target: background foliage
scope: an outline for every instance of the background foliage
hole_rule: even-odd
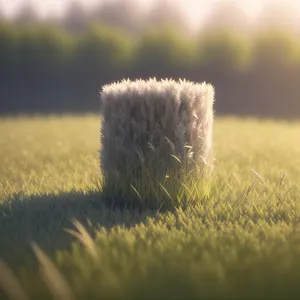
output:
[[[0,113],[43,112],[99,112],[99,91],[104,84],[125,78],[133,79],[154,77],[161,78],[184,78],[198,82],[210,81],[216,87],[216,113],[223,114],[256,115],[278,117],[295,117],[300,115],[300,52],[299,25],[295,31],[292,25],[293,10],[286,4],[280,6],[273,4],[266,5],[256,23],[259,28],[249,24],[247,17],[239,7],[232,3],[216,5],[211,15],[200,29],[192,33],[188,29],[179,9],[168,0],[158,1],[147,14],[141,12],[134,0],[118,0],[114,4],[109,2],[87,13],[76,1],[72,1],[65,17],[60,20],[51,19],[43,21],[38,20],[32,7],[25,5],[13,22],[3,18],[0,22]]]

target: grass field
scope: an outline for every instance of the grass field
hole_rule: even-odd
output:
[[[71,299],[201,299],[300,299],[300,233],[298,224],[300,220],[300,123],[229,119],[216,119],[214,131],[214,151],[216,159],[213,177],[192,194],[198,196],[190,207],[167,212],[145,210],[139,211],[110,209],[101,203],[101,176],[99,168],[99,117],[95,116],[67,117],[0,118],[0,256],[6,264],[0,263],[0,289],[4,284],[11,293],[11,299]],[[11,278],[6,265],[14,272],[20,286]],[[78,220],[86,229],[72,223],[72,218]],[[7,298],[0,291],[0,299]],[[30,245],[33,240],[39,248]],[[74,231],[66,232],[66,228]]]

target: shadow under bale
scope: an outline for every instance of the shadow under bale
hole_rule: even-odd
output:
[[[69,193],[47,194],[41,195],[25,196],[21,194],[16,194],[0,206],[0,257],[12,266],[17,267],[24,264],[25,262],[35,263],[36,259],[34,257],[30,242],[36,243],[51,256],[58,250],[67,250],[76,239],[71,235],[64,229],[75,228],[71,221],[75,219],[84,226],[92,237],[96,236],[94,232],[102,226],[108,230],[116,226],[122,226],[131,227],[143,222],[149,217],[156,217],[156,211],[144,210],[114,209],[106,207],[102,200],[102,193],[98,192],[93,192],[85,193],[81,191],[75,191]]]

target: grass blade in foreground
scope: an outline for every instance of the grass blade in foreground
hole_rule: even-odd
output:
[[[37,258],[40,264],[40,271],[43,278],[48,288],[55,298],[57,300],[74,300],[73,292],[70,289],[68,284],[61,274],[51,261],[35,243],[32,243],[32,247]]]
[[[10,269],[1,259],[0,261],[0,286],[1,288],[11,300],[29,300],[29,298],[28,297],[11,270]]]

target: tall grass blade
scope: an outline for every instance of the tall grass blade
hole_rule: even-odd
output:
[[[260,180],[267,188],[267,185],[263,178],[262,177],[262,176],[257,173],[254,169],[250,169],[255,176],[260,179]]]
[[[3,260],[0,259],[0,287],[9,298],[9,299],[14,300],[29,300],[29,298],[21,286],[19,282],[11,270],[6,264]]]
[[[86,247],[87,250],[92,257],[96,259],[98,257],[97,252],[95,248],[94,241],[93,239],[88,232],[80,222],[75,219],[73,219],[72,222],[78,231],[78,232],[75,231],[71,229],[64,229],[65,232],[67,232],[75,237],[80,241],[82,245]]]
[[[31,245],[40,265],[40,271],[44,281],[50,291],[56,300],[74,300],[75,298],[72,291],[67,282],[63,276],[55,266],[53,263],[44,253],[39,247],[39,246],[32,241]]]
[[[164,186],[160,183],[159,184],[159,185],[164,192],[173,203],[173,199],[169,193]]]
[[[140,194],[137,190],[133,185],[130,185],[131,187],[137,195],[142,202],[144,202],[144,201]]]
[[[171,153],[171,157],[172,157],[181,164],[182,163],[180,159],[176,156],[172,154]]]

